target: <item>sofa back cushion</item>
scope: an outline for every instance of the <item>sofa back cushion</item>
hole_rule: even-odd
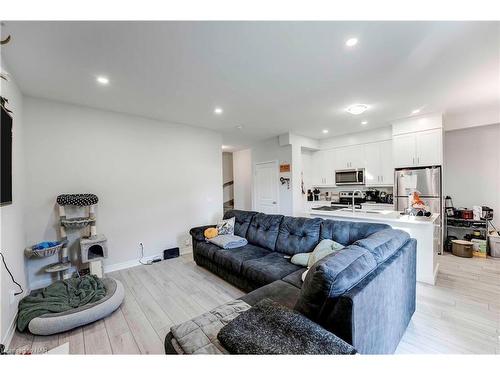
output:
[[[224,219],[229,219],[233,217],[235,218],[234,234],[241,237],[246,237],[249,226],[251,221],[253,217],[257,212],[252,211],[232,210],[228,210],[224,215]]]
[[[339,243],[345,246],[351,245],[356,241],[367,237],[376,232],[386,229],[391,228],[389,225],[377,223],[357,222],[334,220],[324,220],[321,225],[320,240],[325,239],[330,239]]]
[[[338,297],[353,287],[376,268],[377,264],[372,254],[366,249],[355,245],[351,245],[341,250],[322,259],[313,265],[309,270],[303,284],[299,298],[296,304],[295,309],[311,319],[316,321],[324,308],[329,305]]]
[[[247,233],[247,240],[252,244],[263,247],[269,250],[273,251],[275,250],[276,242],[278,236],[280,224],[283,218],[283,215],[270,215],[261,213],[257,213],[251,220]]]
[[[402,247],[407,242],[410,237],[407,232],[401,230],[397,230],[390,228],[392,229],[386,229],[376,232],[361,240],[357,240],[354,244],[366,249],[371,253],[378,264],[382,263]]]
[[[318,218],[310,219],[306,218],[284,217],[279,228],[279,232],[276,245],[276,251],[291,255],[299,253],[304,253],[313,251],[319,240],[322,219]]]

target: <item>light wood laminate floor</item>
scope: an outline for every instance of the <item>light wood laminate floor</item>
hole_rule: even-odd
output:
[[[190,253],[179,258],[160,262],[150,266],[140,266],[111,273],[110,276],[121,280],[126,290],[126,297],[121,307],[107,318],[62,334],[45,337],[16,332],[9,349],[30,350],[42,352],[69,341],[70,354],[164,354],[163,340],[171,325],[179,323],[203,313],[219,305],[242,296],[241,291],[204,269],[195,265]],[[417,310],[396,352],[400,354],[417,353],[481,353],[500,354],[500,259],[463,259],[448,254],[439,257],[440,267],[436,286],[417,283]]]

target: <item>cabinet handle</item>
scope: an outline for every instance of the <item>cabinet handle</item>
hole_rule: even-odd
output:
[[[420,164],[419,159],[419,157],[417,157],[417,165]]]
[[[412,164],[415,165],[415,157],[413,157],[412,161],[413,159]]]
[[[381,180],[383,183],[383,176],[381,176]]]

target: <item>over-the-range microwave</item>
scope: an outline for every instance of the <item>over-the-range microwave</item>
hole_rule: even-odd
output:
[[[335,181],[336,185],[365,185],[365,171],[364,167],[359,169],[355,169],[337,170],[335,172]]]

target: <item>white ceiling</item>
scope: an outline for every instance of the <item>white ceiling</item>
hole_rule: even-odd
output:
[[[413,109],[422,107],[422,112],[440,111],[451,113],[471,108],[500,105],[500,23],[496,22],[6,22],[1,35],[12,34],[12,42],[2,48],[2,55],[24,94],[218,130],[223,133],[225,144],[242,145],[289,131],[315,138],[323,138],[322,129],[329,129],[329,136],[386,126],[390,120],[408,116]],[[345,107],[357,101],[372,106],[364,115],[354,116],[344,112]],[[107,75],[111,81],[108,87],[98,86],[95,81],[96,75]],[[354,35],[360,42],[353,48],[347,48],[343,42]],[[221,116],[213,115],[216,105],[225,109]],[[365,128],[360,125],[362,119],[370,122]]]

